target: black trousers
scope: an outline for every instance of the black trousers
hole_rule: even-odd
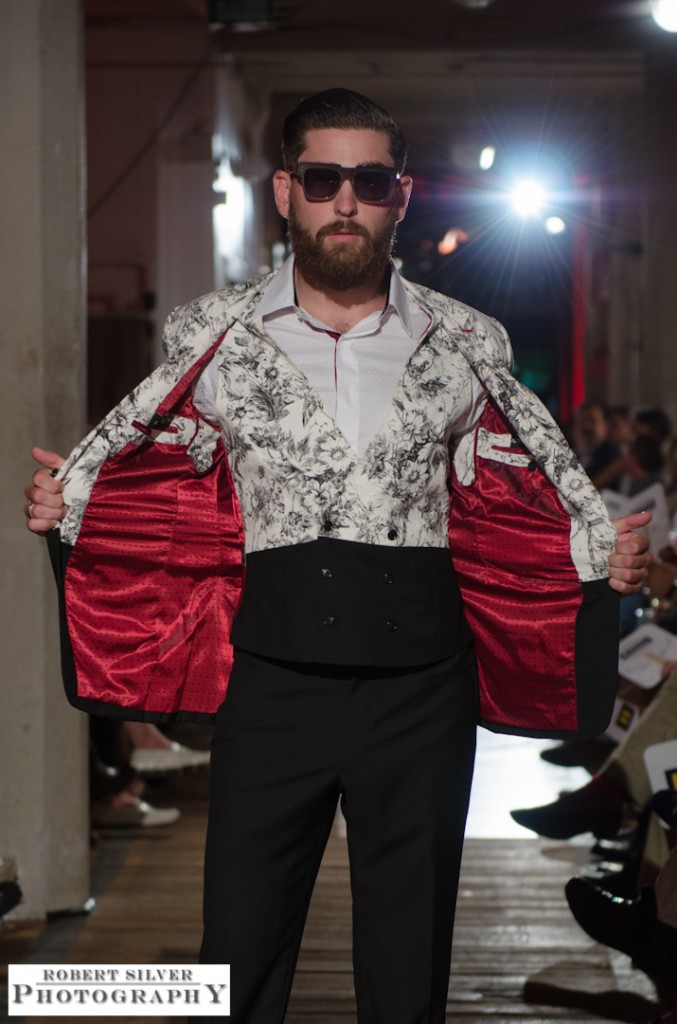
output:
[[[315,666],[269,661],[238,650],[226,700],[218,713],[213,742],[210,810],[206,851],[202,963],[231,963],[231,1024],[283,1024],[309,900],[340,797],[346,818],[353,902],[353,961],[359,1024],[441,1024],[445,1019],[454,913],[463,837],[474,758],[477,703],[474,659],[471,650],[436,664],[404,670]]]

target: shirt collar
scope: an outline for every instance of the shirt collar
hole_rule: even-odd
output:
[[[262,320],[267,317],[289,311],[301,312],[295,301],[294,277],[293,272],[295,258],[291,255],[266,287],[253,312],[253,316]],[[391,312],[398,316],[407,334],[413,337],[413,330],[409,310],[409,299],[401,277],[392,263],[391,269],[388,301],[381,317]]]

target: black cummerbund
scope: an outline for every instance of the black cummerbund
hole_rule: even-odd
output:
[[[348,665],[404,666],[428,663],[450,656],[470,644],[472,635],[463,615],[461,595],[448,549],[403,547],[396,548],[331,539],[319,539],[313,542],[248,554],[243,598],[232,631],[232,644],[261,655],[286,660]]]

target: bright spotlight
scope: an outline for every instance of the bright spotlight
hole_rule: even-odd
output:
[[[657,25],[662,29],[668,32],[677,32],[677,0],[652,0],[652,15]]]
[[[560,216],[548,216],[544,223],[546,230],[550,233],[554,235],[562,234],[566,229],[566,223]]]
[[[479,160],[479,165],[482,170],[488,170],[493,166],[496,153],[495,147],[491,146],[487,146],[482,149]]]
[[[538,213],[543,204],[545,197],[545,193],[542,185],[538,182],[534,180],[524,180],[516,184],[512,191],[511,196],[512,205],[518,214],[524,217],[532,216]]]

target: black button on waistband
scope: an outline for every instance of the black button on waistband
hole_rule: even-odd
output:
[[[323,621],[323,625],[328,626],[333,626],[335,622],[335,617],[333,616],[327,616]]]
[[[386,627],[389,631],[393,632],[398,630],[398,624],[393,620],[388,620],[386,623]]]
[[[322,568],[321,571],[321,575],[325,578],[330,579],[328,578],[332,578],[333,574],[332,570],[329,568]]]
[[[325,532],[331,532],[333,528],[333,523],[329,520],[325,520],[322,527]]]
[[[394,541],[398,536],[398,531],[393,528],[388,531],[387,536],[388,540]]]
[[[393,575],[387,572],[383,574],[383,580],[384,584],[392,584],[393,582]]]

